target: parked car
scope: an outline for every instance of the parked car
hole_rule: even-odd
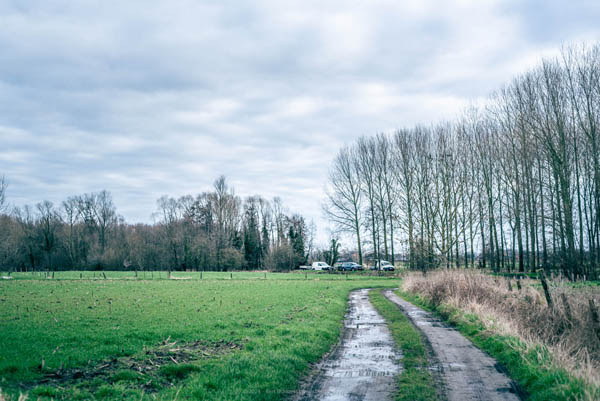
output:
[[[395,269],[393,265],[389,262],[385,261],[381,261],[380,268],[381,270],[386,271],[394,271]]]
[[[345,262],[341,264],[341,265],[338,269],[338,270],[343,271],[351,271],[362,270],[362,266],[354,262]]]
[[[394,266],[388,261],[382,260],[377,262],[376,261],[375,265],[370,266],[369,269],[372,270],[390,271],[394,271],[395,270]]]
[[[316,271],[329,270],[331,269],[331,266],[325,262],[313,262],[311,268],[311,269]]]

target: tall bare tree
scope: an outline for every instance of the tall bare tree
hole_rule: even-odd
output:
[[[355,236],[359,261],[359,265],[363,263],[363,258],[361,237],[362,205],[362,189],[360,185],[356,151],[347,147],[343,147],[338,153],[334,160],[329,175],[329,181],[330,187],[326,192],[326,201],[324,205],[324,210],[326,215],[335,225],[339,231],[350,233]]]

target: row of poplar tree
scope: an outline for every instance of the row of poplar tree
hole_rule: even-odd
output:
[[[57,206],[47,200],[36,205],[10,208],[6,200],[6,181],[0,176],[0,269],[5,270],[53,270],[77,269],[154,270],[158,269],[179,270],[187,269],[202,270],[253,269],[265,267],[275,270],[286,270],[304,263],[312,245],[313,230],[309,230],[302,216],[289,213],[278,197],[270,201],[260,196],[252,196],[243,200],[228,186],[223,176],[215,181],[213,190],[194,196],[189,195],[176,199],[165,196],[158,200],[153,224],[129,224],[119,215],[109,192],[105,191],[70,197]]]
[[[399,252],[411,268],[427,269],[439,266],[487,267],[497,271],[533,271],[539,269],[560,271],[570,278],[598,278],[600,263],[600,45],[566,48],[559,57],[546,59],[496,92],[481,106],[468,109],[455,121],[400,130],[394,133],[362,138],[338,152],[330,172],[325,212],[339,229],[354,235],[361,264],[366,248],[378,258],[393,260]]]

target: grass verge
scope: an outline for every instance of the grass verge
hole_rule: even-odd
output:
[[[430,372],[427,368],[427,357],[425,347],[421,335],[408,319],[404,315],[397,306],[392,303],[383,296],[380,291],[374,290],[370,292],[370,300],[379,313],[383,316],[387,323],[393,337],[397,345],[401,348],[403,355],[402,363],[404,368],[398,379],[398,391],[396,399],[402,401],[407,400],[422,401],[437,400],[438,396],[433,385],[433,378]]]
[[[456,328],[476,345],[500,362],[506,369],[510,377],[517,382],[524,393],[523,398],[530,401],[561,400],[600,400],[600,392],[587,384],[584,380],[572,376],[565,370],[555,365],[547,348],[540,344],[527,344],[516,337],[498,334],[486,329],[483,323],[477,315],[463,312],[459,309],[443,303],[437,306],[426,298],[413,293],[397,290],[397,294],[406,300],[428,311],[432,312]]]

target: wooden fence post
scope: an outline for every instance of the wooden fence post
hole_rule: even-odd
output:
[[[599,340],[600,340],[600,319],[598,311],[593,299],[590,298],[588,302],[589,302],[589,307],[590,315],[594,329],[595,333]]]
[[[546,300],[549,308],[553,308],[553,304],[549,288],[544,271],[540,269],[539,271],[538,269],[538,275],[540,278]]]

